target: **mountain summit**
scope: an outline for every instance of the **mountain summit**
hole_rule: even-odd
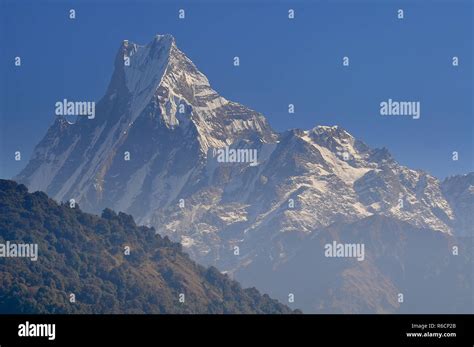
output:
[[[155,227],[157,231],[181,243],[193,258],[205,264],[212,264],[231,274],[240,273],[258,259],[269,259],[272,264],[283,263],[292,257],[306,239],[335,223],[352,223],[374,216],[382,216],[406,223],[412,227],[450,235],[473,235],[473,228],[464,215],[473,195],[472,185],[452,180],[443,186],[436,178],[423,171],[411,169],[398,164],[386,148],[374,150],[339,126],[318,126],[309,130],[292,129],[282,133],[274,132],[263,115],[242,105],[223,98],[211,86],[208,80],[179,48],[171,35],[158,35],[144,47],[125,40],[116,55],[114,72],[105,96],[97,103],[95,119],[81,118],[79,122],[70,124],[59,117],[36,148],[29,163],[16,179],[33,190],[41,190],[60,201],[74,199],[86,211],[98,212],[107,207],[132,214],[139,223]],[[256,159],[249,164],[250,155]]]
[[[85,209],[97,211],[106,206],[116,206],[119,210],[142,211],[145,204],[147,210],[162,207],[178,196],[180,186],[197,184],[197,175],[201,175],[206,165],[206,158],[210,149],[222,147],[240,140],[256,136],[263,142],[275,141],[276,135],[262,115],[243,106],[229,101],[220,96],[211,88],[208,80],[176,46],[174,38],[170,35],[158,35],[144,47],[124,40],[115,59],[115,69],[106,94],[97,104],[95,120],[81,119],[75,124],[69,124],[59,117],[36,148],[30,162],[17,178],[34,190],[46,191],[59,200],[76,199]],[[172,175],[173,183],[166,183],[165,176]],[[130,161],[124,161],[125,152],[130,153]],[[156,201],[156,191],[162,198]]]

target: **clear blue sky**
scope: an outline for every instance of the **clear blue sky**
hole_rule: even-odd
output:
[[[422,169],[442,178],[448,175],[473,171],[473,1],[239,1],[102,1],[97,4],[91,1],[1,1],[0,66],[0,178],[10,178],[25,165],[35,144],[42,138],[54,118],[54,103],[65,98],[73,100],[100,100],[112,74],[114,57],[123,38],[141,44],[148,43],[156,33],[170,33],[176,37],[178,47],[189,56],[222,96],[246,105],[264,114],[275,129],[301,128],[308,129],[318,125],[340,125],[373,147],[387,147],[399,162],[410,167]],[[385,118],[379,115],[379,103],[390,98],[421,102],[421,119],[415,120],[403,117]],[[23,162],[15,162],[12,155],[17,149],[23,152]],[[458,162],[452,162],[450,153],[456,149],[461,154]],[[75,8],[78,16],[74,21],[68,19],[69,8]],[[295,8],[296,18],[291,22],[287,17],[288,8]],[[16,68],[13,64],[15,56],[22,56],[22,68]],[[240,56],[241,66],[235,69],[231,63],[234,56]],[[296,105],[296,114],[288,115],[287,109],[289,102]],[[398,20],[396,16],[399,7],[405,10],[405,20]],[[451,64],[452,56],[459,56],[460,66],[455,69]],[[342,66],[342,56],[350,56],[350,68]],[[179,8],[186,9],[186,20],[178,20]]]

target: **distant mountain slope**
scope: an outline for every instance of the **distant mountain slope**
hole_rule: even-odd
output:
[[[352,223],[337,223],[317,231],[286,258],[276,262],[265,256],[256,257],[252,263],[237,272],[236,277],[243,283],[251,283],[281,300],[287,299],[289,293],[293,293],[295,300],[294,307],[304,307],[306,313],[474,313],[474,271],[472,238],[456,237],[426,229],[416,228],[408,223],[384,216],[371,216]],[[355,258],[325,257],[325,246],[334,242],[345,244],[364,244],[364,261],[359,261]],[[280,243],[295,243],[282,238],[289,237],[282,234]],[[277,258],[279,250],[274,249],[268,253]],[[403,302],[399,302],[398,294],[403,294]],[[457,247],[457,256],[453,252],[453,247]]]
[[[454,224],[454,228],[457,232],[458,235],[463,236],[473,237],[474,235],[474,172],[469,174],[452,176],[447,178],[443,181],[441,186],[443,193],[453,210],[455,215]]]
[[[26,187],[7,180],[0,180],[0,242],[37,243],[39,248],[37,262],[24,258],[0,258],[0,313],[291,313],[290,309],[265,295],[261,295],[256,289],[242,289],[238,283],[221,274],[214,268],[205,268],[193,262],[181,249],[181,245],[155,234],[153,229],[137,226],[131,216],[106,209],[100,217],[81,212],[78,207],[72,208],[66,205],[59,205],[41,192],[28,193]],[[76,302],[70,303],[70,293],[75,294]],[[130,255],[125,255],[124,250],[126,246],[130,247]],[[179,302],[179,294],[184,294],[184,303]]]

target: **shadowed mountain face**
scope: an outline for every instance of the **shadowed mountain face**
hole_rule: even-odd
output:
[[[317,231],[282,261],[271,261],[270,258],[258,257],[245,268],[239,271],[235,276],[243,283],[252,283],[260,288],[273,288],[271,295],[285,301],[290,293],[294,294],[296,307],[305,307],[305,312],[324,313],[473,313],[473,280],[474,270],[472,256],[473,247],[472,238],[455,238],[449,235],[415,227],[407,223],[386,216],[371,216],[349,224],[337,223]],[[326,257],[325,246],[334,242],[341,244],[352,244],[364,245],[363,260],[353,257]],[[281,243],[291,243],[282,238]],[[278,250],[273,255],[276,259]]]
[[[244,289],[214,268],[205,268],[191,261],[187,254],[183,253],[181,245],[155,234],[154,230],[146,227],[138,227],[131,216],[106,209],[100,217],[81,212],[78,207],[72,208],[68,205],[59,205],[42,193],[28,193],[26,187],[12,181],[0,180],[0,243],[38,244],[37,261],[26,258],[0,258],[0,313],[292,313],[290,309],[265,295],[261,295],[256,289]],[[71,293],[75,298],[75,302],[71,302]]]
[[[124,41],[117,54],[114,73],[106,94],[97,105],[95,119],[82,118],[72,125],[64,117],[58,117],[36,149],[30,162],[16,179],[34,190],[42,190],[59,201],[74,199],[87,211],[98,212],[107,207],[132,214],[138,223],[154,227],[161,234],[181,243],[192,258],[244,279],[255,278],[244,275],[251,267],[259,268],[262,258],[274,265],[285,261],[322,230],[334,224],[346,225],[375,216],[384,216],[412,227],[447,236],[454,235],[473,236],[473,224],[469,222],[474,193],[471,174],[448,180],[442,184],[434,177],[425,172],[401,166],[386,149],[372,149],[339,126],[318,126],[309,130],[294,129],[281,133],[274,132],[262,115],[242,105],[225,99],[212,89],[208,80],[177,47],[171,35],[158,35],[145,47]],[[223,150],[242,154],[219,156]],[[279,290],[284,288],[261,287],[267,291]],[[366,304],[376,310],[384,310],[385,306],[376,307]],[[251,154],[255,154],[256,160],[248,160]],[[349,305],[347,311],[355,311]],[[123,64],[129,59],[130,65]]]
[[[468,174],[449,177],[444,180],[441,187],[444,195],[452,208],[455,216],[454,223],[454,228],[457,232],[458,235],[463,236],[470,237],[474,236],[473,229],[474,221],[473,217],[474,197],[474,173],[470,173]]]

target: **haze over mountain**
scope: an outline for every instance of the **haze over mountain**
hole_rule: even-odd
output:
[[[428,173],[399,165],[386,148],[372,149],[339,126],[317,126],[309,130],[292,129],[282,133],[275,132],[261,114],[237,103],[225,99],[212,89],[208,80],[177,47],[171,35],[158,35],[144,47],[125,40],[116,56],[114,72],[105,96],[97,103],[95,119],[80,118],[74,123],[60,115],[35,149],[32,159],[16,179],[34,190],[44,191],[59,201],[75,199],[85,211],[97,212],[107,207],[132,214],[138,223],[155,227],[158,232],[180,242],[193,258],[204,264],[214,265],[248,284],[259,282],[263,289],[283,300],[291,290],[290,273],[297,272],[309,277],[315,267],[326,272],[324,264],[296,261],[312,251],[307,249],[328,227],[340,237],[349,224],[357,228],[363,220],[373,232],[361,238],[369,244],[375,242],[371,237],[382,238],[382,248],[387,251],[392,244],[389,234],[401,239],[410,238],[410,232],[428,237],[420,243],[433,244],[434,263],[453,256],[449,246],[456,244],[457,237],[472,237],[473,174],[453,177],[441,182]],[[383,275],[386,287],[371,288],[383,285],[374,277],[361,277],[365,287],[354,293],[341,287],[345,282],[335,281],[335,290],[342,290],[344,299],[339,304],[321,303],[327,296],[323,289],[327,284],[315,278],[302,307],[305,311],[376,312],[394,312],[401,309],[391,294],[404,290],[395,275],[380,263],[380,257],[369,256],[367,262],[355,266],[372,266]],[[226,147],[237,150],[257,150],[258,166],[246,162],[219,162],[215,151]],[[410,267],[417,256],[406,251],[408,244],[401,242],[399,249],[389,254],[398,259],[397,266]],[[472,277],[469,266],[461,266],[462,288]],[[263,281],[262,273],[273,270],[280,281]],[[417,269],[412,278],[431,274],[434,269]],[[283,264],[296,264],[285,274],[279,270]],[[314,256],[318,259],[325,254],[316,247]],[[291,286],[303,289],[303,283],[295,280]],[[360,304],[352,305],[353,300],[361,300]],[[130,57],[130,67],[123,63]]]

